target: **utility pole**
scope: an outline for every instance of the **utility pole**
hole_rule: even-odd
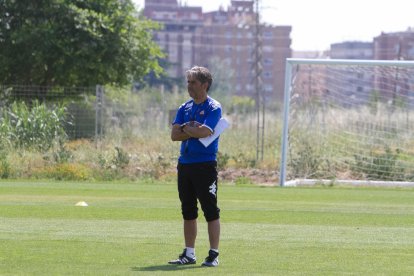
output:
[[[396,66],[395,71],[394,86],[394,90],[392,102],[392,111],[395,111],[399,95],[399,88],[398,84],[399,78],[399,68],[397,67]],[[402,53],[402,37],[400,36],[398,41],[397,50],[397,60],[403,60]]]
[[[263,69],[262,62],[262,48],[263,44],[262,33],[262,27],[260,21],[260,0],[255,0],[255,16],[256,14],[255,23],[255,40],[254,59],[254,63],[255,81],[254,79],[256,94],[256,100],[257,122],[257,129],[256,152],[256,161],[262,161],[263,159],[264,144],[265,116],[265,98],[263,94],[263,88],[262,73]]]

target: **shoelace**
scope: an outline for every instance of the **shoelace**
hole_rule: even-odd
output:
[[[213,262],[217,257],[217,255],[208,254],[210,255],[207,257],[206,256],[206,261],[211,262]]]

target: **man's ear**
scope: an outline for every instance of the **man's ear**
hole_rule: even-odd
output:
[[[207,90],[208,88],[208,82],[206,82],[202,84],[205,91],[208,92]]]

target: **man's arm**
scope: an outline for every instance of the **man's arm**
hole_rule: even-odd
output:
[[[186,133],[184,132],[182,126],[179,125],[179,124],[175,124],[172,126],[171,135],[171,140],[174,141],[183,141],[188,139],[191,137]]]
[[[187,134],[191,137],[196,138],[202,138],[210,136],[212,133],[213,132],[209,128],[204,125],[198,124],[200,123],[195,122],[195,124],[187,124],[183,127],[182,128],[183,132]]]

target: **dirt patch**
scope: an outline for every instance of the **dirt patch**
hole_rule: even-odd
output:
[[[276,171],[264,170],[260,169],[244,168],[229,168],[219,172],[219,178],[223,181],[230,182],[234,183],[243,179],[248,179],[252,183],[262,185],[277,186],[279,183],[279,173]]]

